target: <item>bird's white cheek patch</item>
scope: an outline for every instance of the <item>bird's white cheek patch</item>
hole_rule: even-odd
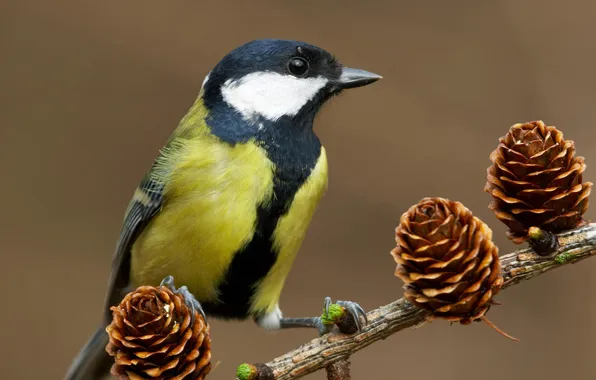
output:
[[[256,72],[247,75],[235,81],[227,80],[222,87],[221,92],[224,100],[243,115],[247,120],[259,115],[273,122],[283,116],[295,116],[305,104],[309,101],[327,84],[328,80],[322,77],[308,78],[299,78],[289,75],[284,75],[272,72]]]

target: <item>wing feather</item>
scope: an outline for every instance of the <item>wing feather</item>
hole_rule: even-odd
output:
[[[164,199],[163,195],[164,185],[147,175],[135,191],[134,195],[125,214],[124,221],[118,241],[115,253],[112,260],[112,266],[104,308],[104,314],[105,322],[108,323],[112,319],[110,309],[111,306],[118,304],[123,296],[123,291],[127,289],[129,285],[130,275],[130,267],[131,249],[136,239],[155,214],[159,211],[162,206]]]

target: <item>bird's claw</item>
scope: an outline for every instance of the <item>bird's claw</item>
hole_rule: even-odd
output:
[[[160,286],[163,286],[169,289],[176,294],[182,295],[184,299],[186,304],[191,311],[191,320],[194,324],[195,316],[195,311],[198,311],[200,313],[204,320],[206,320],[206,316],[204,311],[201,305],[191,292],[188,290],[187,286],[183,286],[177,289],[174,284],[174,280],[173,276],[169,275],[161,281]]]
[[[363,308],[357,303],[350,301],[337,301],[334,305],[331,301],[331,297],[325,297],[324,308],[322,319],[323,325],[336,324],[341,332],[348,333],[360,332],[368,322],[366,314]],[[339,311],[333,307],[335,305],[339,306]],[[364,324],[361,320],[361,316],[364,321]],[[349,331],[343,331],[345,330],[351,330]]]
[[[353,320],[357,327],[357,331],[361,331],[368,322],[366,313],[362,307],[357,303],[350,301],[337,301],[337,304],[345,308],[353,319]],[[365,320],[363,324],[361,320],[361,316]]]

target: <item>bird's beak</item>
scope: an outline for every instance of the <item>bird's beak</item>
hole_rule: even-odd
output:
[[[339,79],[336,82],[336,88],[340,90],[364,86],[376,82],[383,77],[374,73],[359,69],[348,68],[344,67],[341,74]]]

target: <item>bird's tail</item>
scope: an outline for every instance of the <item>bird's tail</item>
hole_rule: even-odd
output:
[[[108,340],[108,335],[105,330],[104,326],[97,329],[75,358],[72,363],[64,380],[97,380],[105,378],[109,373],[113,360],[105,350]]]

